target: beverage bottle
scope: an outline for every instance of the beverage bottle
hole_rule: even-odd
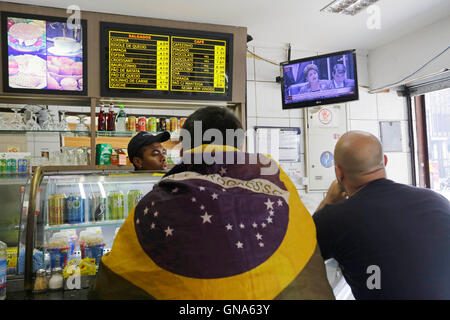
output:
[[[113,103],[110,103],[110,106],[107,118],[107,131],[115,131],[115,118],[114,107]]]
[[[6,285],[7,265],[7,247],[5,243],[1,241],[0,242],[0,300],[5,300],[6,296]]]
[[[116,131],[124,132],[127,131],[126,128],[126,124],[127,116],[124,110],[124,106],[122,105],[120,105],[120,109],[117,115],[116,122]]]
[[[98,117],[98,131],[106,131],[106,116],[104,110],[104,103],[101,103],[100,110]]]

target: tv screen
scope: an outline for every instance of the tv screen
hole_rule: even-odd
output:
[[[356,65],[356,57],[355,50],[349,50],[300,59],[281,63],[283,73],[281,86],[282,92],[282,109],[298,108],[350,101],[353,100],[358,100],[358,83]]]
[[[3,56],[3,83],[5,92],[59,94],[86,95],[87,82],[86,25],[86,21],[81,19],[80,24],[67,24],[67,18],[42,16],[3,12],[1,17],[2,29],[2,46],[5,50]]]

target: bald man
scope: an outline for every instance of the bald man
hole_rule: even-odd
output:
[[[324,260],[334,258],[340,265],[344,276],[356,299],[450,299],[450,203],[446,198],[430,190],[397,183],[387,179],[385,168],[386,160],[379,140],[371,134],[360,131],[350,131],[342,136],[337,143],[334,151],[336,180],[331,184],[326,196],[313,216],[316,225],[318,242]]]

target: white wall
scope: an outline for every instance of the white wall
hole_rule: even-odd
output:
[[[369,51],[368,68],[370,85],[371,89],[377,89],[392,83],[399,81],[417,70],[434,57],[440,53],[450,45],[450,15],[448,17],[419,30],[411,33],[385,45]],[[443,68],[450,68],[450,49],[448,51],[435,60],[412,78],[422,75],[427,75],[439,71]]]
[[[411,184],[409,145],[407,130],[407,108],[405,98],[397,96],[395,92],[372,94],[368,94],[368,89],[360,87],[360,99],[346,104],[349,130],[362,130],[370,132],[380,139],[379,121],[401,121],[402,135],[402,152],[387,152],[388,161],[387,170],[388,178],[398,182]],[[281,103],[281,91],[280,84],[275,81],[276,76],[279,76],[279,67],[249,55],[247,59],[247,125],[248,129],[258,126],[281,126],[300,127],[304,135],[303,118],[303,109],[282,110]],[[302,155],[300,163],[282,164],[282,168],[289,174],[296,185],[304,204],[312,214],[315,210],[324,196],[325,192],[315,193],[306,193],[304,185],[299,184],[298,174],[305,177],[305,170],[304,145],[302,140]],[[281,47],[250,47],[248,49],[263,58],[278,62],[286,61],[286,49]],[[366,57],[358,55],[358,75],[361,80],[359,85],[364,85],[368,78]],[[293,50],[291,60],[318,54],[312,51],[305,51]],[[249,151],[254,152],[253,143],[248,141]]]

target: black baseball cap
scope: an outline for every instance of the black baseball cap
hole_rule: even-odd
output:
[[[153,134],[143,131],[141,131],[133,137],[130,141],[128,145],[128,156],[131,162],[141,148],[156,142],[164,142],[170,139],[170,133],[166,131],[156,135],[151,135]]]

